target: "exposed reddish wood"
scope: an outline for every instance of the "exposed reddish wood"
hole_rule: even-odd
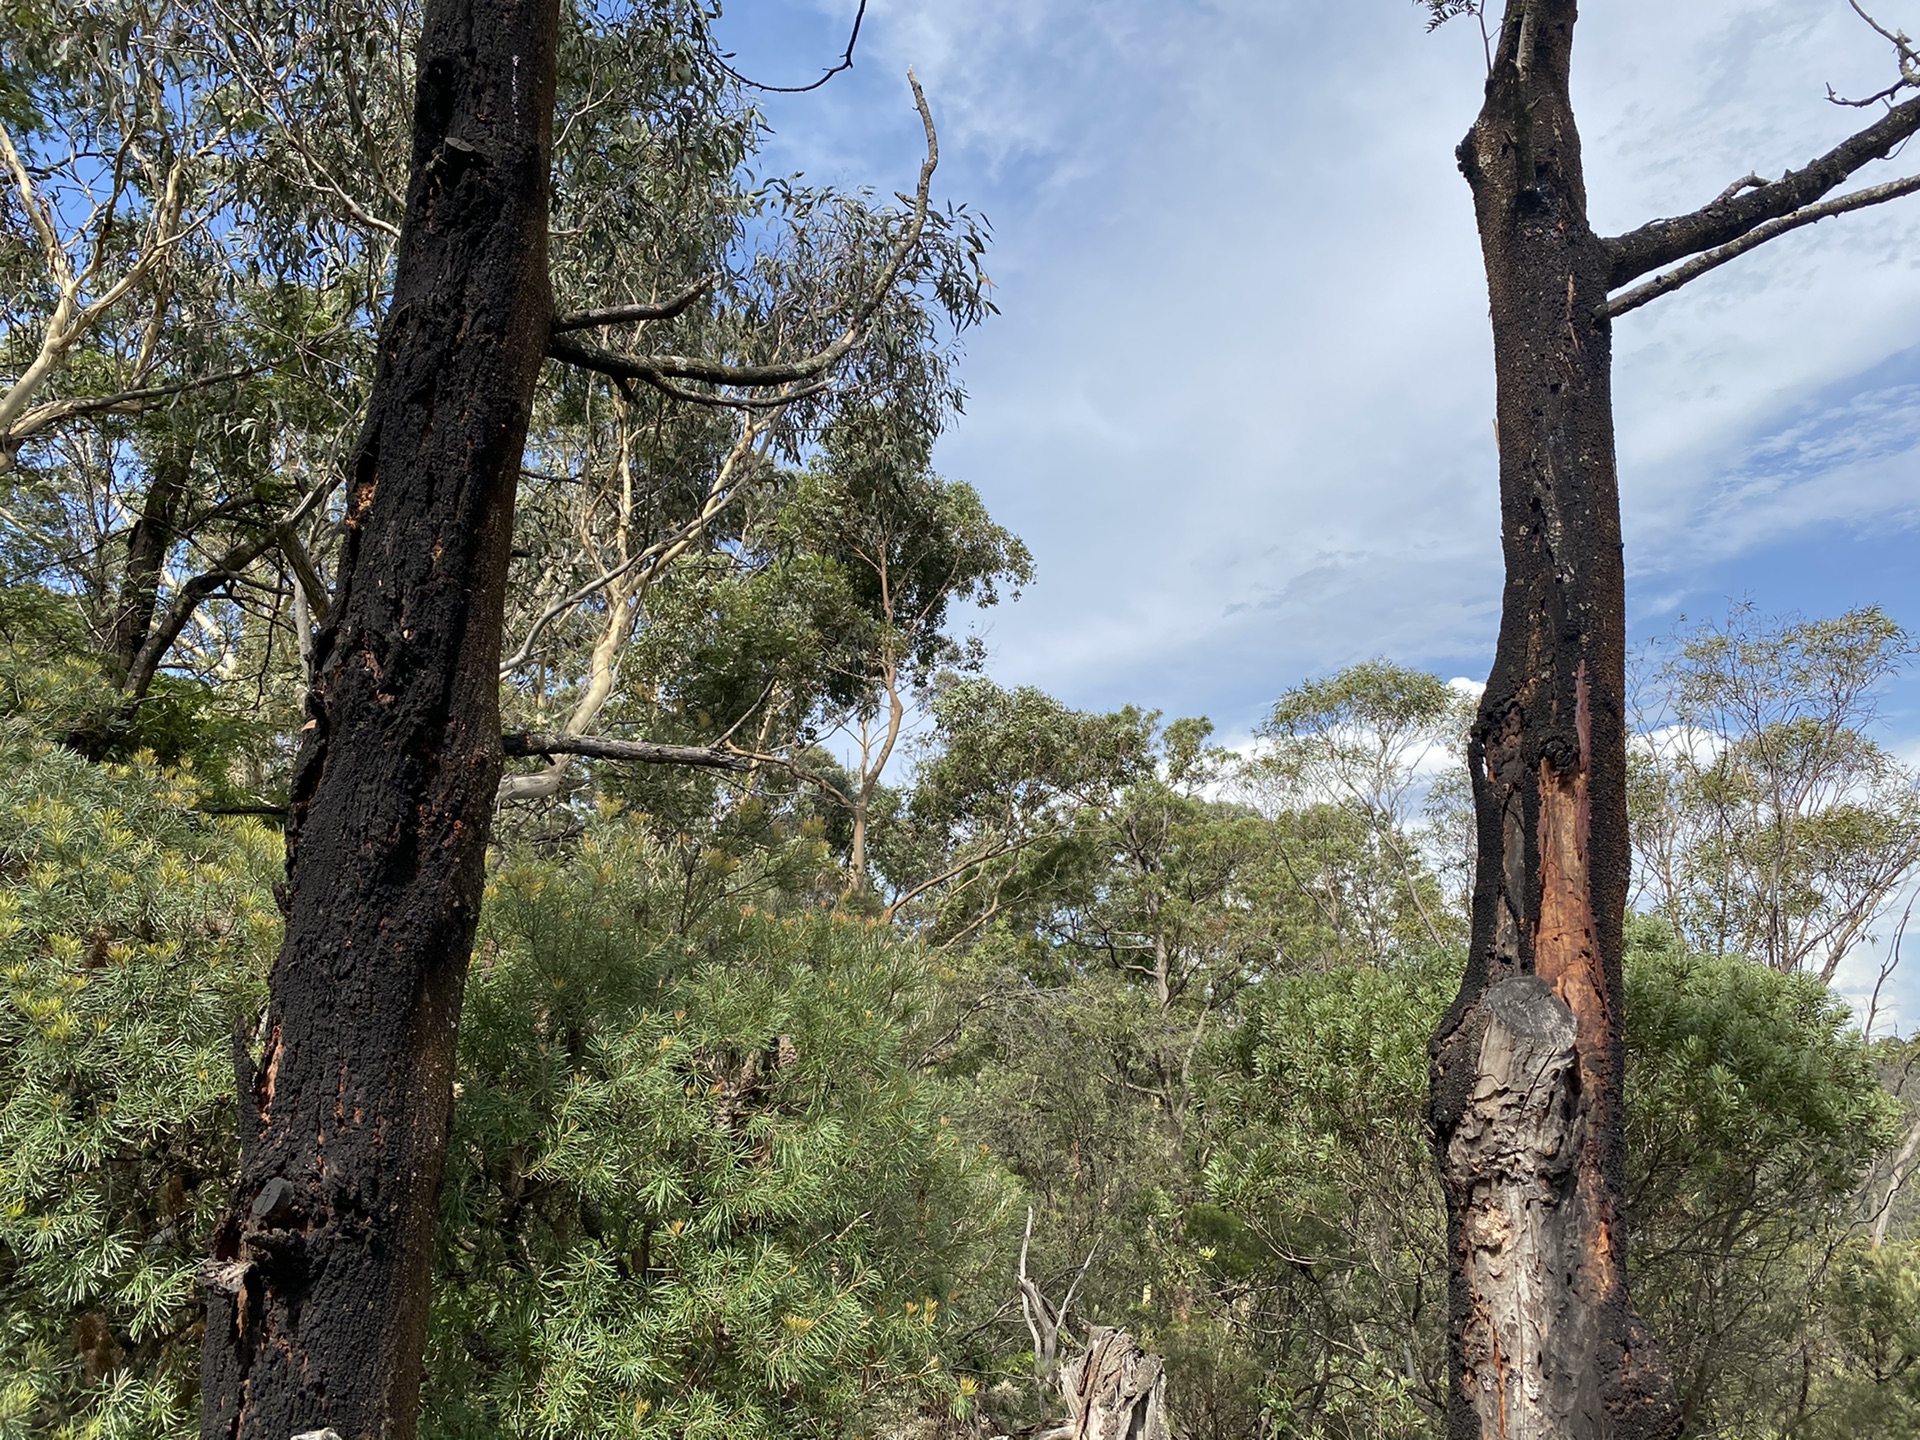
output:
[[[1433,1040],[1433,1119],[1449,1213],[1452,1392],[1447,1426],[1456,1440],[1665,1440],[1679,1425],[1659,1359],[1629,1301],[1618,1218],[1622,1168],[1621,967],[1629,857],[1625,810],[1624,585],[1611,411],[1610,252],[1590,228],[1569,87],[1574,0],[1509,0],[1483,110],[1458,153],[1474,196],[1494,329],[1505,593],[1495,663],[1469,743],[1479,833],[1472,944],[1461,991]]]

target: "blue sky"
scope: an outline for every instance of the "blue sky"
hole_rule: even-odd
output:
[[[915,64],[942,130],[937,193],[985,211],[997,236],[987,264],[1004,314],[967,339],[968,414],[941,443],[938,467],[972,484],[1035,551],[1040,578],[1024,600],[984,616],[998,679],[1039,684],[1079,706],[1137,703],[1212,717],[1228,737],[1244,733],[1283,687],[1377,653],[1452,675],[1485,676],[1499,594],[1490,340],[1468,194],[1451,154],[1477,107],[1484,60],[1470,20],[1429,35],[1409,0],[871,0],[855,68],[812,95],[770,98],[768,168],[900,190],[912,179],[918,138],[903,71]],[[1746,597],[1764,610],[1826,614],[1869,601],[1920,627],[1920,197],[1790,235],[1618,323],[1617,416],[1633,634],[1643,638]],[[1878,89],[1891,75],[1890,55],[1840,0],[1609,0],[1581,20],[1575,80],[1595,225],[1610,232],[1702,204],[1736,177],[1800,165],[1863,122],[1824,97]],[[812,79],[840,53],[854,0],[734,0],[717,27],[746,73],[780,84]],[[1888,696],[1889,740],[1920,760],[1920,679]],[[1862,177],[1892,178],[1920,164],[1917,150]],[[1920,0],[1888,0],[1914,12],[1881,17],[1920,30]]]

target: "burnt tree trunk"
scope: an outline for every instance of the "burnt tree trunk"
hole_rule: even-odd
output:
[[[1483,110],[1457,153],[1474,198],[1490,295],[1494,337],[1505,592],[1496,659],[1469,742],[1479,839],[1471,950],[1462,990],[1434,1038],[1432,1116],[1449,1215],[1451,1435],[1518,1440],[1667,1437],[1679,1428],[1665,1371],[1628,1298],[1620,1217],[1623,1149],[1621,1090],[1622,934],[1630,861],[1625,798],[1624,586],[1610,393],[1609,246],[1591,230],[1568,86],[1574,0],[1509,0]]]
[[[558,0],[427,0],[420,38],[412,168],[390,312],[384,325],[367,419],[348,471],[347,529],[335,607],[319,640],[288,833],[285,940],[272,972],[264,1051],[243,1104],[241,1173],[205,1274],[210,1298],[203,1364],[203,1436],[272,1440],[330,1428],[345,1440],[404,1440],[415,1433],[438,1193],[450,1120],[455,1037],[501,757],[496,675],[515,486],[550,315],[546,260]]]

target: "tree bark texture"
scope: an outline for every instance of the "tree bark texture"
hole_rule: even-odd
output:
[[[1060,1371],[1060,1390],[1067,1409],[1067,1421],[1047,1433],[1043,1440],[1172,1440],[1166,1405],[1165,1367],[1161,1357],[1144,1352],[1126,1330],[1090,1326],[1086,1350]]]
[[[1610,392],[1609,247],[1590,230],[1569,82],[1574,0],[1509,0],[1483,110],[1457,153],[1474,198],[1489,288],[1494,339],[1505,592],[1496,658],[1469,742],[1479,838],[1471,950],[1461,991],[1432,1042],[1432,1117],[1449,1214],[1451,1389],[1448,1431],[1461,1440],[1654,1440],[1679,1429],[1663,1364],[1629,1301],[1622,1239],[1622,936],[1630,860],[1625,797],[1624,582]]]
[[[348,471],[347,528],[335,604],[320,636],[289,821],[285,940],[272,972],[262,1054],[243,1099],[241,1173],[205,1274],[210,1300],[203,1363],[202,1435],[227,1440],[275,1440],[330,1429],[346,1440],[405,1440],[415,1434],[437,1202],[449,1126],[456,1026],[482,887],[484,853],[501,762],[497,669],[515,487],[550,316],[546,260],[558,0],[426,0],[420,43],[411,176],[391,307],[383,328],[368,415]]]
[[[125,568],[116,612],[107,647],[107,669],[115,685],[124,684],[151,629],[168,552],[178,537],[179,509],[184,499],[191,470],[193,447],[189,441],[165,444],[154,463],[152,479],[137,519],[129,532]]]

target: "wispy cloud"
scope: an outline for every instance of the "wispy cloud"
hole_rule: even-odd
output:
[[[996,222],[992,272],[1005,314],[968,342],[969,415],[941,446],[941,468],[974,484],[1036,550],[1041,580],[1021,605],[989,615],[999,672],[1092,705],[1129,699],[1244,726],[1289,682],[1374,653],[1455,670],[1485,665],[1497,620],[1499,577],[1486,305],[1467,193],[1450,153],[1479,103],[1480,38],[1465,24],[1428,36],[1406,0],[1332,6],[1255,0],[874,0],[854,82],[773,110],[782,161],[860,180],[906,172],[914,138],[897,91],[905,64],[917,64],[943,123],[943,192],[978,203]],[[1735,566],[1813,527],[1915,525],[1920,360],[1899,361],[1920,327],[1920,204],[1833,221],[1782,241],[1621,322],[1617,339],[1619,444],[1634,613],[1656,614],[1690,594],[1702,565]],[[1882,84],[1888,57],[1840,0],[1785,0],[1729,6],[1619,0],[1582,18],[1578,92],[1596,222],[1614,230],[1702,203],[1736,176],[1799,164],[1861,122],[1824,95]],[[729,26],[777,40],[795,7],[758,0],[728,9]],[[851,0],[825,0],[810,21],[827,37],[852,13]],[[1767,571],[1734,585],[1768,605]]]

